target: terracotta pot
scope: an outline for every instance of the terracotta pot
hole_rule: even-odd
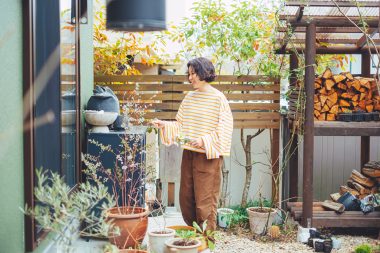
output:
[[[179,230],[191,230],[195,232],[196,232],[196,229],[194,227],[183,225],[175,225],[174,226],[170,226],[166,227],[174,230],[176,231]]]
[[[118,253],[148,253],[148,251],[135,249],[123,249],[118,251],[120,252]]]
[[[167,241],[165,243],[169,249],[169,252],[178,253],[196,253],[198,252],[198,248],[201,246],[201,242],[199,240],[195,239],[193,240],[196,241],[196,244],[189,246],[177,246],[173,244],[175,241],[182,240],[181,238],[175,238]]]
[[[109,239],[111,243],[115,245],[120,249],[124,249],[132,247],[137,247],[143,240],[147,231],[148,221],[148,216],[149,212],[145,209],[140,207],[129,207],[119,208],[115,207],[108,210],[107,214],[107,218],[113,220],[113,224],[120,228],[120,235],[116,236],[111,236]]]

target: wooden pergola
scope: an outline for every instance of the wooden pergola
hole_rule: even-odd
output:
[[[362,58],[361,76],[370,77],[371,63],[370,50],[373,54],[380,49],[379,28],[379,21],[380,1],[357,1],[358,5],[354,2],[345,0],[317,1],[297,1],[289,0],[286,4],[280,16],[281,22],[284,22],[284,27],[279,29],[278,49],[277,54],[290,54],[290,67],[291,71],[290,86],[295,88],[297,82],[294,70],[298,68],[298,62],[296,54],[300,53],[305,55],[305,78],[304,82],[306,99],[304,117],[303,177],[302,225],[306,226],[309,220],[313,226],[348,227],[362,226],[367,227],[380,227],[380,215],[376,216],[374,220],[370,219],[363,223],[363,219],[356,220],[347,218],[343,222],[335,217],[313,219],[313,170],[314,136],[361,136],[361,167],[369,160],[370,142],[370,136],[380,136],[380,123],[370,122],[340,122],[314,121],[314,86],[315,74],[314,67],[316,54],[361,54]],[[298,161],[297,134],[290,148],[295,151],[289,162],[289,173],[290,177],[289,190],[289,198],[296,198],[298,194],[297,190],[298,182]],[[290,112],[288,116],[291,124],[295,122],[297,112],[294,95],[290,100]],[[366,33],[374,41],[375,45],[369,44],[367,38],[357,26],[362,27],[361,19],[364,19],[367,25]]]

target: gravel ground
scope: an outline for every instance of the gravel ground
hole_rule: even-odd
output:
[[[248,236],[239,236],[231,234],[224,232],[220,232],[220,237],[218,241],[216,246],[215,253],[251,253],[255,252],[266,253],[264,252],[273,253],[283,253],[306,252],[314,252],[314,250],[306,245],[296,242],[295,238],[291,238],[286,242],[279,241],[265,242],[248,238]],[[342,243],[341,249],[337,250],[334,249],[332,252],[340,253],[344,253],[353,252],[355,246],[365,243],[373,245],[380,242],[379,241],[368,237],[356,236],[338,235],[334,237],[341,239]]]

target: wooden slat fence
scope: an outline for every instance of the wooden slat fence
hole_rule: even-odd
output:
[[[278,129],[280,125],[280,88],[279,79],[266,76],[239,76],[223,75],[218,77],[212,84],[216,88],[224,93],[229,101],[231,109],[233,113],[235,128],[263,128]],[[95,85],[105,85],[110,87],[118,97],[121,103],[125,103],[129,100],[133,100],[137,103],[148,108],[145,118],[150,119],[157,118],[165,120],[174,120],[180,104],[187,92],[193,90],[192,86],[188,83],[187,76],[183,75],[176,75],[172,76],[164,75],[119,76],[114,75],[112,76],[95,76]]]

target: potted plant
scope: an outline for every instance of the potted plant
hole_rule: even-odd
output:
[[[165,243],[166,241],[174,238],[176,233],[176,231],[172,229],[168,228],[164,228],[162,229],[158,229],[150,231],[148,231],[148,239],[149,237],[148,244],[148,248],[150,252],[159,253],[163,253],[167,252],[167,247]]]
[[[83,160],[86,166],[85,173],[92,182],[99,183],[103,182],[109,186],[109,190],[113,192],[114,198],[115,206],[107,210],[107,218],[112,221],[113,225],[119,228],[120,234],[116,235],[110,234],[108,235],[110,242],[116,245],[119,249],[136,248],[142,241],[147,231],[149,211],[142,207],[144,203],[143,204],[145,165],[142,158],[144,150],[142,136],[131,134],[127,134],[122,137],[120,150],[114,150],[109,146],[89,140],[90,142],[100,148],[100,153],[106,153],[115,159],[113,168],[106,168],[102,163],[100,157],[95,157],[88,154],[83,154]]]
[[[193,225],[199,235],[200,241],[201,241],[201,245],[198,249],[198,251],[202,251],[208,248],[209,249],[212,251],[215,249],[215,244],[216,240],[215,236],[217,231],[207,230],[207,219],[202,225],[202,227],[201,227],[195,222],[193,222]]]
[[[33,217],[41,228],[52,233],[49,234],[55,242],[56,248],[63,252],[73,252],[75,249],[74,243],[80,235],[89,236],[106,236],[111,230],[111,225],[107,221],[105,217],[105,210],[114,205],[112,197],[107,191],[106,187],[102,184],[96,185],[92,185],[88,183],[81,183],[76,190],[72,191],[59,174],[49,171],[41,169],[36,170],[37,185],[34,189],[36,204],[33,209],[26,207],[22,210],[25,214]],[[100,205],[97,210],[101,210],[99,216],[94,216],[94,206]],[[94,227],[89,235],[87,226]],[[116,229],[112,231],[115,234],[119,233]],[[83,226],[84,221],[90,225]]]
[[[276,210],[270,207],[264,207],[263,205],[263,201],[260,193],[259,192],[260,197],[259,198],[259,206],[257,207],[250,207],[246,209],[248,214],[250,227],[251,231],[255,233],[255,234],[259,234],[262,235],[266,233],[268,228],[272,225],[274,218],[276,214]]]
[[[195,231],[191,230],[178,230],[176,233],[177,237],[172,239],[167,240],[165,243],[169,249],[169,252],[184,253],[197,253],[198,249],[201,245],[201,241],[197,239],[197,235]]]
[[[232,215],[234,212],[234,210],[229,208],[218,208],[217,211],[217,216],[218,226],[222,228],[228,228],[230,225]]]

